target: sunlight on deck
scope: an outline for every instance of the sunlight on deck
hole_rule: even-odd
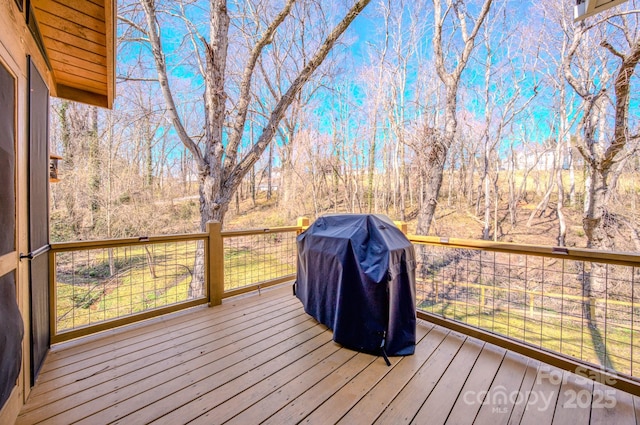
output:
[[[29,399],[18,418],[17,424],[97,424],[262,423],[362,423],[418,423],[441,424],[488,423],[559,424],[616,423],[635,424],[640,412],[640,399],[483,342],[425,322],[419,322],[417,352],[412,356],[391,358],[392,366],[388,368],[382,358],[345,349],[334,343],[329,330],[305,314],[299,301],[292,296],[289,284],[262,293],[227,300],[220,306],[212,308],[200,307],[54,346],[49,354]]]

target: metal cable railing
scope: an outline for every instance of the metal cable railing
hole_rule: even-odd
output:
[[[218,223],[209,223],[207,233],[53,244],[50,251],[51,269],[50,274],[51,296],[51,333],[53,343],[201,304],[219,304],[223,298],[295,279],[297,249],[296,236],[302,230],[302,226],[222,232]]]
[[[51,251],[52,261],[52,335],[56,336],[90,327],[128,318],[141,314],[186,303],[208,303],[203,270],[198,271],[196,257],[206,241],[206,234],[164,238],[159,237],[147,242],[147,238],[54,244]],[[194,280],[204,287],[201,291],[193,291]]]
[[[636,377],[640,374],[640,292],[634,287],[640,276],[640,256],[629,254],[602,253],[590,250],[549,248],[475,241],[451,240],[411,236],[416,248],[417,266],[417,306],[419,310],[503,336],[540,349],[572,358],[610,372]]]
[[[252,230],[246,231],[226,231],[222,232],[224,251],[224,286],[225,296],[229,296],[245,290],[250,290],[294,279],[296,271],[296,260],[297,256],[296,237],[301,227],[280,227],[282,228]]]

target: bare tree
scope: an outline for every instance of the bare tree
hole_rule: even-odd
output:
[[[638,139],[640,135],[631,133],[629,126],[630,88],[633,74],[640,59],[640,33],[634,30],[623,16],[619,22],[600,22],[587,26],[583,21],[574,25],[573,38],[563,62],[564,76],[569,84],[581,99],[582,117],[578,124],[578,131],[581,136],[576,147],[586,162],[588,177],[586,183],[583,222],[588,247],[605,250],[614,248],[615,244],[611,232],[615,219],[610,213],[608,206],[611,195],[610,181],[621,168],[615,166],[628,158],[631,142]],[[616,68],[610,73],[601,69],[597,78],[592,74],[585,74],[585,70],[577,57],[581,49],[589,49],[591,55],[595,46],[583,46],[587,41],[589,29],[598,24],[611,26],[622,33],[622,37],[617,37],[618,45],[614,46],[607,36],[601,39],[600,46],[610,53],[617,62]],[[600,124],[604,124],[603,112],[609,98],[613,106],[613,127],[608,138]],[[609,93],[607,86],[609,73],[613,78],[613,93]]]
[[[483,158],[480,181],[484,195],[484,213],[482,238],[488,240],[493,226],[493,239],[498,241],[498,207],[500,192],[498,181],[500,164],[498,149],[505,131],[530,104],[537,94],[538,81],[522,69],[516,69],[518,65],[525,67],[526,56],[535,62],[537,56],[535,50],[526,48],[531,38],[513,40],[513,33],[508,26],[504,13],[499,8],[494,15],[498,18],[486,24],[484,33],[485,65],[483,98],[485,123],[482,136],[483,146],[482,154]],[[499,23],[503,29],[495,41],[490,29]],[[530,94],[523,94],[524,84],[533,84],[533,89],[529,90]],[[523,52],[533,50],[517,57],[516,52]],[[477,211],[479,211],[480,196],[478,196]],[[502,54],[497,54],[498,49]]]
[[[619,164],[625,161],[634,150],[631,146],[640,136],[630,128],[629,110],[632,78],[640,58],[640,36],[636,15],[629,19],[625,12],[616,17],[605,17],[588,24],[583,21],[573,25],[572,39],[563,62],[564,78],[580,98],[581,117],[576,128],[580,136],[576,145],[585,162],[586,172],[583,226],[587,240],[587,247],[602,250],[615,250],[615,231],[620,222],[625,225],[626,220],[620,220],[610,209],[610,202],[613,192],[611,184],[623,169]],[[588,323],[593,343],[602,365],[606,368],[613,367],[596,320],[599,313],[594,307],[594,298],[606,296],[608,284],[606,267],[599,263],[591,263],[590,268],[585,267],[582,283],[583,295],[587,301],[583,302],[583,313]],[[606,113],[608,101],[612,103],[613,117],[608,124]],[[608,88],[609,83],[613,85],[613,94]],[[612,65],[608,60],[611,56],[614,60]]]
[[[318,47],[313,55],[290,83],[266,118],[264,127],[255,144],[241,156],[240,151],[246,127],[252,91],[252,83],[258,62],[277,34],[278,29],[288,16],[297,0],[288,0],[269,22],[258,22],[252,29],[254,33],[253,45],[249,47],[246,61],[239,75],[239,82],[234,89],[227,67],[229,58],[231,18],[226,0],[210,0],[209,21],[209,35],[208,39],[198,33],[194,24],[184,17],[198,59],[198,67],[204,81],[204,135],[200,137],[189,134],[179,113],[167,66],[159,17],[158,4],[152,0],[140,0],[147,25],[136,24],[130,19],[151,45],[158,78],[166,104],[168,116],[180,139],[192,154],[199,173],[201,229],[211,220],[223,221],[233,195],[243,179],[270,143],[287,109],[301,89],[322,63],[340,36],[371,0],[357,0]],[[230,93],[235,93],[234,99],[230,99]],[[227,119],[231,121],[227,127]]]
[[[419,234],[428,234],[433,219],[437,204],[437,200],[443,180],[443,173],[448,151],[456,137],[457,123],[457,97],[461,76],[474,49],[477,35],[489,11],[493,0],[484,0],[474,23],[464,1],[457,1],[447,0],[443,11],[443,0],[433,0],[434,6],[434,31],[433,44],[435,56],[435,65],[437,74],[445,88],[444,130],[432,130],[425,133],[432,140],[428,145],[427,162],[423,164],[426,176],[424,189],[425,195],[425,201],[419,212],[417,230]],[[452,52],[445,53],[445,42],[443,38],[444,24],[450,16],[455,22],[454,30],[458,27],[462,41],[462,47],[460,52],[456,54],[454,63],[447,65],[445,60],[452,56]]]

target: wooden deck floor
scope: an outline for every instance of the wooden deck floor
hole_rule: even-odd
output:
[[[427,323],[419,323],[416,355],[391,358],[392,366],[387,367],[383,359],[342,348],[331,340],[331,332],[308,316],[287,286],[240,299],[230,300],[216,308],[200,308],[56,346],[50,352],[34,389],[18,419],[17,424],[184,424],[253,423],[382,424],[416,423],[423,424],[588,424],[640,424],[640,399],[590,381],[585,382],[576,375],[556,370],[524,357]]]

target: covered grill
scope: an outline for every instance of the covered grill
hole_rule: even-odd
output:
[[[413,354],[415,346],[416,322],[415,293],[415,258],[413,246],[388,217],[380,215],[344,214],[322,216],[297,238],[298,251],[297,276],[293,291],[301,301],[306,312],[333,330],[334,341],[348,348],[375,354],[402,355]]]

